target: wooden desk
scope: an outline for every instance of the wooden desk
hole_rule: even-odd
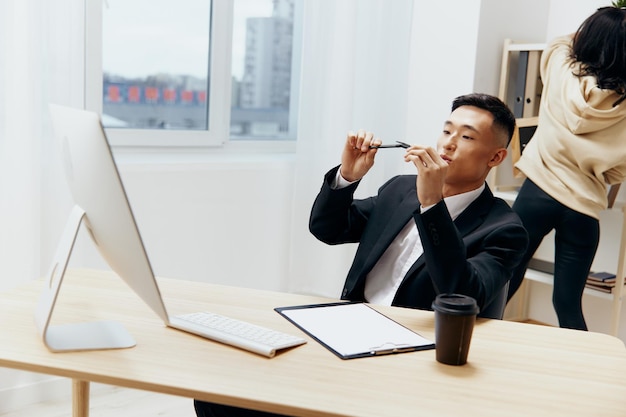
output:
[[[96,382],[300,416],[402,416],[415,415],[460,416],[624,416],[626,412],[626,349],[620,340],[607,335],[495,320],[480,320],[475,329],[467,365],[458,368],[436,363],[433,350],[343,361],[314,341],[269,359],[165,327],[125,284],[113,274],[93,271],[73,271],[67,276],[62,289],[55,317],[59,322],[112,319],[121,321],[137,340],[137,346],[130,349],[86,352],[52,353],[45,348],[34,327],[33,314],[42,283],[38,281],[0,294],[0,366],[67,377],[74,380],[74,416],[86,416],[88,411],[89,382]],[[273,307],[330,301],[324,298],[235,288],[168,279],[158,279],[170,315],[205,309],[289,332],[301,332],[274,311]],[[434,315],[430,312],[381,306],[381,311],[428,338],[434,338]]]

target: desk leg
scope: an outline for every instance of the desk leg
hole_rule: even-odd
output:
[[[89,405],[90,383],[86,381],[74,379],[72,381],[72,417],[89,417]]]

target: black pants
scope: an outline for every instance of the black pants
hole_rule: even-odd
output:
[[[509,286],[509,300],[521,285],[529,261],[544,238],[551,230],[555,230],[555,262],[553,296],[552,300],[559,322],[560,327],[587,330],[582,310],[582,294],[598,245],[600,232],[598,220],[570,209],[549,196],[531,181],[526,179],[521,188],[513,206],[514,211],[518,214],[529,234],[529,246],[520,266],[515,271]]]
[[[230,406],[221,405],[217,404],[194,400],[194,406],[197,417],[286,417],[282,415],[259,411],[252,410]]]

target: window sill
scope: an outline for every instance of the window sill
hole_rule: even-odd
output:
[[[281,160],[292,160],[296,150],[296,141],[231,141],[219,147],[125,147],[113,146],[112,150],[117,164],[123,166],[141,165],[145,166],[184,165],[194,165],[210,163],[224,164],[243,163],[252,163]]]

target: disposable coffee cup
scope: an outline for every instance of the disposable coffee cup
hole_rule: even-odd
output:
[[[467,361],[471,339],[476,317],[479,311],[476,300],[471,297],[459,294],[439,294],[432,303],[432,307],[435,313],[435,339],[436,361],[450,365],[464,365]]]

